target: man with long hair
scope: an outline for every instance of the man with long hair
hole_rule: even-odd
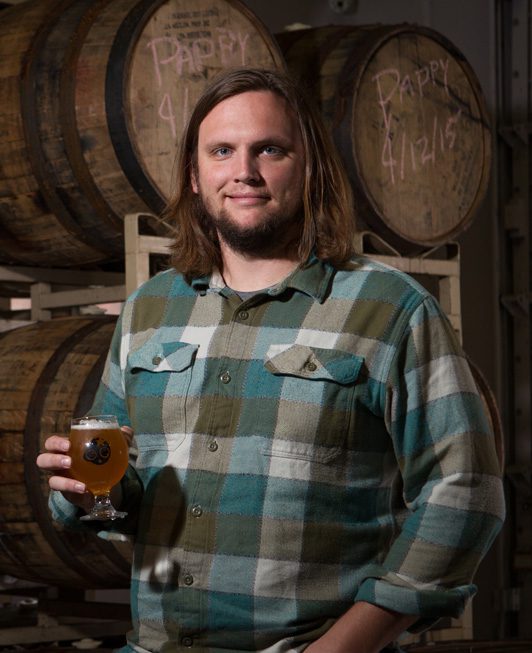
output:
[[[175,196],[164,216],[176,228],[171,269],[156,275],[128,299],[118,323],[93,412],[115,414],[134,434],[130,468],[114,494],[129,516],[104,527],[132,535],[135,545],[131,592],[133,626],[125,651],[240,651],[331,653],[378,653],[406,629],[423,629],[442,616],[458,616],[475,590],[472,575],[501,525],[504,511],[499,469],[492,434],[466,360],[447,321],[433,297],[405,274],[353,254],[353,203],[345,174],[319,118],[296,86],[283,74],[255,69],[231,70],[211,84],[194,109],[181,145]],[[79,511],[92,503],[82,484],[68,476],[68,441],[54,435],[37,463],[50,472],[51,504],[55,517],[68,526],[79,527]]]

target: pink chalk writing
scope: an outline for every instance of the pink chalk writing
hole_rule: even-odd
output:
[[[420,66],[407,74],[402,74],[398,68],[391,67],[382,70],[373,76],[372,81],[376,84],[377,102],[383,117],[384,137],[381,154],[382,167],[388,168],[392,185],[396,183],[397,173],[400,180],[404,180],[408,172],[418,172],[428,165],[435,165],[439,156],[455,147],[457,139],[457,126],[462,112],[460,108],[453,109],[451,104],[449,111],[450,115],[446,118],[441,116],[443,109],[430,119],[430,104],[423,108],[424,102],[428,101],[428,86],[434,87],[436,92],[440,89],[446,98],[441,107],[450,105],[451,94],[449,90],[449,59],[431,59],[427,65]],[[415,110],[423,114],[423,119],[411,123],[416,132],[415,136],[410,134],[412,127],[408,127],[404,118],[397,110],[404,105],[406,99],[417,102]],[[419,125],[431,126],[425,128]]]
[[[386,130],[381,155],[381,162],[384,168],[389,168],[391,185],[396,184],[396,169],[399,165],[399,177],[402,182],[405,178],[408,168],[406,164],[407,152],[407,146],[410,152],[410,166],[412,173],[423,169],[428,164],[435,165],[439,156],[454,149],[457,139],[456,126],[463,110],[459,109],[447,118],[444,125],[440,124],[440,118],[436,113],[433,117],[431,131],[422,135],[414,140],[410,138],[406,130],[396,126],[397,133],[390,128]],[[398,149],[400,149],[399,162],[396,157]]]
[[[167,66],[178,76],[199,74],[207,67],[209,60],[218,60],[224,67],[233,64],[246,64],[249,34],[237,32],[224,28],[217,28],[215,37],[203,37],[185,41],[174,36],[162,36],[151,39],[146,46],[151,50],[155,74],[159,88],[163,86],[163,71]]]

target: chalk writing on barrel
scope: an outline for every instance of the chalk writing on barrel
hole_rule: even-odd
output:
[[[399,174],[401,182],[405,179],[407,171],[407,160],[410,159],[410,169],[414,172],[419,171],[429,163],[433,165],[437,162],[438,156],[446,152],[454,149],[457,138],[456,126],[460,119],[462,111],[458,109],[441,124],[441,116],[434,115],[432,122],[432,128],[429,133],[423,133],[419,138],[411,139],[404,128],[396,127],[396,133],[390,128],[385,134],[381,156],[381,164],[390,170],[390,179],[393,186],[396,180],[395,168],[399,165]],[[395,155],[400,147],[399,162]]]
[[[446,95],[450,97],[448,82],[448,74],[449,58],[443,60],[431,60],[428,65],[420,67],[412,72],[412,74],[401,75],[399,70],[395,68],[389,68],[381,71],[372,77],[372,81],[376,82],[379,99],[378,102],[383,112],[386,122],[387,120],[387,107],[398,92],[401,105],[403,102],[403,96],[406,94],[412,97],[416,95],[423,99],[425,91],[424,88],[429,82],[434,86],[443,86]],[[385,90],[383,84],[386,81],[392,84],[391,89],[385,95]]]
[[[448,78],[449,68],[449,58],[445,59],[434,59],[403,76],[397,68],[390,67],[379,72],[371,78],[376,83],[377,101],[382,113],[385,132],[381,155],[381,164],[390,170],[390,183],[396,184],[396,169],[398,165],[399,179],[404,180],[408,171],[417,172],[428,164],[435,164],[439,154],[454,149],[457,137],[456,127],[462,112],[460,107],[445,119],[440,115],[434,115],[431,125],[430,119],[424,111],[423,123],[430,126],[424,131],[413,136],[398,116],[394,114],[393,107],[402,106],[406,97],[417,98],[420,107],[427,98],[427,85],[441,89],[447,98],[446,105],[451,97]]]
[[[207,61],[216,57],[224,67],[236,62],[246,66],[247,54],[246,50],[250,34],[237,32],[224,28],[216,28],[216,35],[209,38],[204,37],[190,40],[186,43],[174,36],[161,36],[150,40],[147,44],[152,53],[154,69],[159,88],[163,86],[162,71],[167,65],[180,77],[185,74],[199,74],[207,67]],[[167,54],[170,47],[171,53]]]
[[[169,124],[172,134],[173,139],[177,139],[177,125],[176,121],[177,117],[174,108],[174,103],[170,94],[169,93],[165,93],[159,105],[158,114],[161,119]],[[189,88],[187,85],[182,88],[181,98],[182,96],[182,109],[181,114],[183,117],[183,122],[182,127],[185,128],[189,113],[190,107],[189,92]]]
[[[185,124],[189,113],[189,87],[181,82],[179,86],[180,91],[179,108],[175,104],[175,90],[177,86],[171,81],[171,88],[167,88],[168,72],[172,80],[176,75],[180,78],[200,74],[210,65],[225,67],[239,63],[246,66],[249,33],[230,30],[226,28],[218,28],[205,33],[209,36],[199,36],[198,32],[189,32],[186,38],[178,38],[174,35],[157,37],[149,40],[146,47],[151,51],[154,71],[158,88],[163,92],[158,108],[158,117],[168,125],[175,140],[180,127],[177,123],[177,116],[182,115]],[[183,20],[191,16],[180,14],[178,19]],[[191,39],[193,33],[196,37]]]

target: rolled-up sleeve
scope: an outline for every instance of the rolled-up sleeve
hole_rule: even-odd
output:
[[[383,575],[364,578],[356,598],[404,613],[421,615],[413,630],[419,629],[444,616],[458,617],[476,590],[472,582],[475,571],[501,527],[504,517],[504,501],[500,465],[497,456],[492,427],[466,358],[461,349],[451,326],[435,301],[430,297],[425,299],[413,313],[390,362],[387,382],[383,397],[386,424],[391,435],[401,476],[403,499],[408,511],[382,564]]]

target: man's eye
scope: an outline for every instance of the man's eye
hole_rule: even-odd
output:
[[[214,155],[220,157],[225,157],[229,155],[231,150],[227,147],[220,147],[215,150],[214,151]]]
[[[262,151],[266,154],[272,156],[278,156],[282,154],[282,150],[278,147],[269,145],[268,146],[264,146]]]

